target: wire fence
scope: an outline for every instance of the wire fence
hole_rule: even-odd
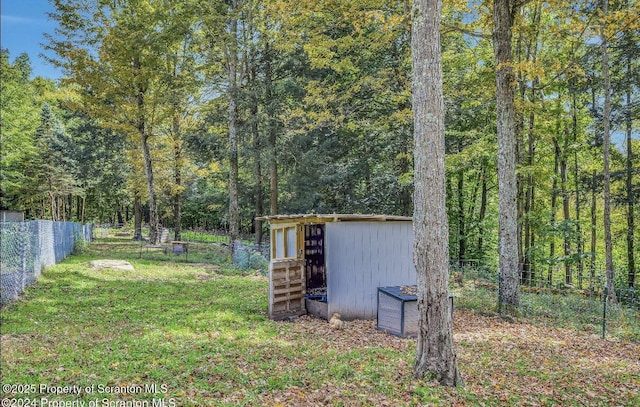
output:
[[[92,233],[92,225],[82,225],[72,222],[56,222],[44,220],[25,222],[12,222],[0,223],[0,303],[5,304],[18,297],[26,287],[34,283],[44,268],[58,263],[71,253],[77,241],[91,242]]]
[[[270,249],[270,244],[248,244],[238,240],[235,243],[233,254],[233,264],[237,267],[243,270],[254,270],[259,271],[263,274],[267,274],[269,265]]]
[[[630,339],[636,341],[640,341],[640,293],[635,288],[621,287],[616,288],[617,303],[607,302],[607,296],[604,272],[597,272],[590,282],[585,281],[582,289],[564,284],[550,284],[546,279],[530,285],[524,281],[520,288],[520,305],[518,311],[522,317],[538,320],[558,326],[568,326],[604,337],[609,334]],[[455,295],[456,307],[468,308],[481,312],[499,312],[499,278],[497,269],[474,261],[457,261],[450,264],[451,276],[451,288]]]

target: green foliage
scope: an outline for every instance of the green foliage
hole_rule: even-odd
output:
[[[54,20],[59,23],[60,36],[48,37],[49,47],[68,78],[59,84],[40,78],[32,79],[27,55],[12,60],[2,52],[2,208],[26,209],[29,217],[48,216],[52,210],[44,194],[53,191],[61,217],[114,223],[132,221],[135,201],[142,205],[143,221],[148,221],[149,191],[139,129],[143,118],[161,223],[171,226],[180,215],[183,227],[229,230],[228,58],[231,44],[237,46],[238,196],[241,231],[252,233],[254,216],[269,213],[271,171],[277,166],[279,213],[326,212],[412,214],[413,167],[409,40],[410,18],[407,2],[278,0],[237,2],[234,12],[229,2],[192,0],[170,5],[164,0],[111,2],[55,0]],[[592,3],[524,2],[514,23],[513,55],[517,89],[518,181],[521,263],[528,263],[539,278],[551,275],[551,286],[560,285],[567,265],[575,285],[581,272],[584,287],[591,268],[600,273],[604,260],[602,181],[602,90],[599,44],[594,42],[602,22],[609,36],[614,134],[637,133],[638,34],[636,17],[639,2],[611,2],[608,20],[600,21]],[[451,257],[496,263],[498,241],[494,61],[489,3],[455,1],[444,4],[442,38],[447,154],[447,196]],[[634,138],[634,153],[628,165],[620,142],[612,153],[613,255],[619,285],[628,279],[627,215],[639,191],[638,149]],[[46,178],[32,182],[35,173],[55,175],[56,184],[45,190]],[[39,116],[46,101],[51,111],[46,130]],[[236,38],[231,36],[230,18],[239,20]],[[591,193],[596,197],[592,226]],[[597,246],[589,247],[593,230]]]
[[[72,254],[76,255],[80,255],[81,254],[87,250],[89,246],[89,244],[81,235],[76,232],[74,232],[74,243],[72,251]]]
[[[2,93],[0,100],[0,126],[2,130],[2,156],[0,162],[0,170],[2,174],[0,189],[1,189],[0,206],[4,209],[21,209],[19,202],[20,196],[29,180],[24,170],[28,162],[37,151],[33,138],[38,122],[39,109],[34,88],[29,78],[31,69],[27,54],[21,54],[12,64],[7,50],[3,49],[0,52],[1,85]]]

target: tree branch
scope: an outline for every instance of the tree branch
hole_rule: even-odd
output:
[[[463,33],[477,38],[490,39],[491,39],[491,35],[488,35],[481,32],[473,31],[475,30],[470,30],[460,26],[452,25],[444,23],[441,23],[441,26],[446,29],[443,32],[443,34],[454,31],[462,32]]]

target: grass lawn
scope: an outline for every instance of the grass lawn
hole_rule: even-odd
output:
[[[293,323],[267,320],[267,279],[262,275],[243,274],[224,264],[224,252],[192,254],[188,264],[183,256],[140,253],[138,246],[126,240],[102,239],[83,252],[46,271],[19,300],[1,309],[1,364],[2,397],[76,401],[78,405],[113,406],[160,405],[163,398],[166,406],[213,405],[297,406],[328,405],[346,406],[447,405],[640,405],[640,343],[613,338],[603,340],[594,335],[520,321],[511,322],[465,310],[455,310],[454,326],[459,365],[466,385],[456,389],[443,388],[432,383],[413,379],[411,373],[416,340],[398,338],[376,331],[374,321],[351,321],[343,331],[332,331],[325,321],[304,317]],[[128,259],[134,266],[135,272],[92,270],[87,261],[99,258]],[[67,386],[80,388],[80,394],[54,395],[54,386]]]

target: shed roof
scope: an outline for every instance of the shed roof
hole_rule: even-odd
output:
[[[299,222],[306,223],[317,223],[340,222],[377,221],[381,222],[392,221],[412,221],[412,217],[391,215],[361,214],[292,214],[290,215],[278,215],[258,217],[257,220],[267,221],[271,223]]]

